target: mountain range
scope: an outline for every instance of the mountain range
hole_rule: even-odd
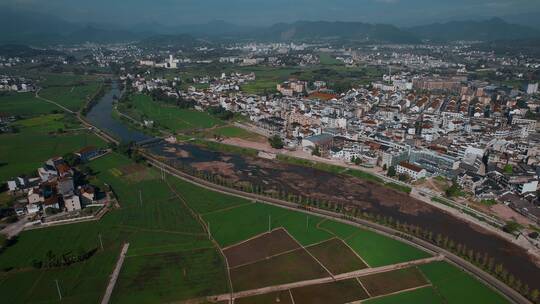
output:
[[[403,28],[387,24],[373,24],[358,22],[302,21],[291,23],[280,23],[265,27],[240,26],[223,21],[215,21],[203,24],[175,26],[167,26],[156,23],[143,23],[130,26],[121,26],[110,24],[85,24],[70,22],[48,15],[37,13],[0,10],[0,44],[29,44],[36,45],[59,44],[71,44],[89,42],[107,43],[112,42],[130,42],[141,41],[145,44],[184,45],[196,45],[200,38],[212,41],[228,39],[260,41],[343,41],[395,43],[418,43],[424,40],[443,42],[461,40],[495,41],[505,39],[519,40],[540,38],[540,30],[528,26],[511,23],[499,18],[476,21],[455,21]]]

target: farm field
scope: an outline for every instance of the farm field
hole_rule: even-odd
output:
[[[289,236],[285,230],[281,229],[276,229],[269,233],[267,233],[236,245],[223,249],[229,265],[232,268],[262,260],[284,252],[300,249],[299,244]]]
[[[357,279],[362,283],[362,286],[366,289],[370,296],[378,296],[393,293],[400,291],[427,285],[430,284],[426,280],[421,272],[415,267],[374,274],[373,275],[363,276]],[[392,285],[388,283],[392,281]]]
[[[367,268],[367,266],[341,239],[334,238],[306,248],[314,257],[318,260],[334,275],[345,273]]]
[[[305,250],[301,249],[291,252],[282,254],[250,264],[230,269],[230,273],[234,291],[238,291],[254,289],[265,287],[325,277],[330,276]]]
[[[295,304],[292,300],[291,295],[289,290],[284,290],[286,291],[281,291],[277,292],[254,296],[250,297],[236,299],[235,302],[237,304],[251,304],[255,303],[260,304],[273,304],[277,303],[284,304]]]
[[[52,157],[58,156],[62,156],[67,153],[76,151],[86,146],[106,146],[105,142],[93,134],[86,130],[80,130],[80,125],[61,114],[51,114],[17,121],[14,125],[19,129],[19,133],[0,134],[0,161],[0,182],[22,174],[28,174],[35,171],[43,162]],[[57,132],[60,128],[63,132]]]
[[[45,88],[39,92],[39,96],[46,99],[51,100],[73,111],[77,111],[82,108],[89,99],[98,92],[102,84],[98,82],[90,82],[88,83],[74,83],[73,85],[65,84],[61,86],[52,86]]]
[[[445,303],[443,300],[431,286],[422,288],[381,297],[367,300],[363,303],[370,304],[397,304],[395,303],[404,304],[440,304]]]
[[[301,304],[314,304],[337,303],[347,303],[362,300],[368,298],[368,296],[364,290],[355,279],[350,279],[331,283],[314,285],[292,289],[291,291],[294,303]]]
[[[37,115],[45,114],[49,114],[55,111],[61,111],[58,107],[52,104],[46,102],[35,97],[34,92],[30,92],[26,93],[6,93],[0,95],[0,113],[5,113],[9,115],[21,116],[26,117]]]
[[[15,244],[0,253],[0,290],[9,303],[55,302],[57,298],[54,281],[58,279],[67,303],[96,303],[100,300],[119,253],[122,243],[129,242],[130,246],[110,303],[145,303],[176,302],[189,299],[229,293],[229,275],[235,291],[331,276],[319,263],[338,273],[367,266],[339,239],[348,242],[359,236],[352,249],[360,258],[381,263],[425,257],[415,252],[406,245],[365,230],[295,211],[248,201],[209,191],[170,177],[164,181],[157,170],[135,163],[126,157],[113,153],[88,163],[95,174],[91,181],[110,185],[119,200],[120,208],[112,210],[99,221],[60,226],[23,232]],[[467,300],[476,292],[494,293],[485,286],[448,264],[434,263],[402,272],[390,272],[360,278],[368,292],[354,279],[297,288],[287,291],[241,299],[235,303],[274,303],[277,297],[281,303],[341,303],[367,299],[370,295],[381,294],[432,283],[438,294],[454,303],[466,296],[452,294],[459,290],[445,285],[454,284],[466,291]],[[32,266],[36,260],[46,261],[50,250],[54,255],[96,249],[96,254],[86,261],[59,268],[39,269]],[[217,249],[198,220],[191,216],[188,207],[195,211],[210,227],[211,233],[221,248],[234,245],[225,249],[225,256],[235,262],[232,269],[227,269],[224,256]],[[407,299],[427,299],[429,294],[416,295],[416,290],[403,292],[389,297],[403,296]],[[335,255],[348,262],[341,264],[332,262]],[[185,201],[178,198],[166,182],[171,184],[175,190]],[[377,242],[380,253],[375,256],[375,246],[369,242]],[[35,286],[25,291],[13,286]],[[99,234],[103,241],[103,250],[99,245]],[[462,282],[475,288],[458,286]],[[381,259],[381,255],[389,255],[390,259]],[[385,296],[371,301],[384,301]],[[299,246],[306,246],[312,255]],[[430,282],[423,281],[423,272]]]
[[[421,265],[419,268],[433,285],[438,294],[444,299],[444,303],[454,304],[470,302],[470,303],[487,304],[507,303],[506,299],[466,273],[459,269],[445,262],[438,262],[425,265]]]
[[[223,123],[218,119],[213,117],[208,113],[190,109],[182,109],[175,106],[170,106],[166,104],[152,101],[152,97],[142,94],[137,94],[132,97],[132,103],[135,110],[130,110],[129,114],[139,121],[146,119],[152,120],[159,125],[172,131],[179,131],[191,129],[205,129],[217,126]]]
[[[325,221],[319,226],[333,233],[344,240],[370,267],[375,267],[399,263],[417,259],[425,258],[430,255],[416,248],[399,241],[395,240],[367,230],[357,229],[345,224],[333,221]]]

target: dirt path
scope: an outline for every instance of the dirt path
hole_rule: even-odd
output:
[[[122,266],[125,259],[125,256],[129,247],[129,243],[125,243],[122,248],[119,259],[118,260],[114,270],[110,278],[109,284],[108,284],[103,298],[102,299],[101,304],[108,304],[109,302],[117,280]]]
[[[236,292],[232,295],[234,299],[255,296],[280,291],[288,290],[296,288],[322,284],[345,280],[373,274],[397,270],[419,265],[427,264],[432,262],[444,260],[444,256],[438,254],[438,256],[422,259],[396,264],[373,268],[368,268],[364,269],[332,276],[316,279],[265,287],[251,290]],[[220,301],[230,300],[231,294],[223,294],[220,295],[209,297],[209,299]]]

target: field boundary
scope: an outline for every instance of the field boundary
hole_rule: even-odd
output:
[[[290,237],[296,242],[297,242],[299,246],[311,256],[333,279],[335,277],[333,273],[320,261],[299,242],[287,231],[285,230]]]
[[[219,213],[236,209],[237,208],[239,208],[252,205],[257,203],[251,202],[248,203],[235,205],[236,206],[230,206],[225,208],[207,212],[205,213],[200,213],[200,215],[204,217],[204,216],[212,214]]]

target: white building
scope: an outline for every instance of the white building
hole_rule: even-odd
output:
[[[528,94],[536,94],[538,91],[539,84],[537,83],[533,83],[535,84],[528,84],[526,88],[527,95]]]
[[[76,195],[70,195],[68,196],[64,196],[64,205],[67,211],[69,212],[73,211],[80,210],[82,209],[80,200],[78,196]]]
[[[407,174],[411,179],[415,180],[420,179],[426,177],[427,173],[428,172],[424,169],[420,167],[410,163],[406,162],[401,162],[400,164],[396,166],[396,170],[397,174]]]

